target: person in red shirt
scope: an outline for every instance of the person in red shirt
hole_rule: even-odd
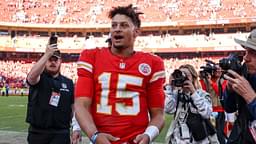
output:
[[[200,81],[203,90],[204,90],[210,93],[212,99],[213,105],[213,111],[212,115],[215,117],[212,120],[214,121],[215,127],[217,131],[218,141],[219,139],[220,144],[225,144],[226,135],[225,134],[223,131],[224,131],[225,123],[225,115],[224,110],[221,104],[220,95],[221,94],[220,92],[221,90],[222,92],[226,85],[226,80],[225,80],[222,78],[221,77],[222,72],[221,69],[218,64],[214,64],[211,66],[212,68],[207,67],[209,68],[207,69],[212,69],[212,71],[203,71],[205,72],[203,76],[201,76]]]
[[[213,105],[213,112],[224,112],[224,110],[220,103],[219,98],[219,89],[220,89],[219,85],[221,85],[223,90],[225,87],[225,80],[221,79],[220,78],[222,73],[220,68],[217,64],[213,67],[215,67],[215,71],[214,69],[212,73],[205,73],[205,76],[201,76],[200,81],[203,90],[204,90],[210,93],[212,97]],[[220,84],[219,81],[219,80],[221,80]]]
[[[77,64],[78,72],[78,78],[75,91],[75,106],[76,116],[80,126],[90,139],[93,144],[149,144],[158,135],[164,124],[164,96],[163,87],[165,76],[164,65],[162,60],[157,56],[147,53],[134,51],[134,42],[139,33],[140,24],[139,13],[130,5],[128,6],[119,6],[112,9],[109,13],[109,18],[112,19],[110,31],[112,44],[110,48],[99,48],[88,50],[84,50],[81,54]]]

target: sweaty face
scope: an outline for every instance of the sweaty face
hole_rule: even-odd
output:
[[[135,40],[136,34],[136,28],[132,22],[130,18],[124,15],[116,14],[112,19],[111,29],[110,30],[111,34],[111,38],[114,48],[118,49],[122,49],[130,47],[133,47],[133,44]]]
[[[48,61],[47,61],[45,69],[46,71],[47,72],[52,75],[54,75],[60,72],[61,60],[60,58],[52,57],[51,58],[50,57]]]
[[[248,67],[248,72],[251,74],[256,74],[256,50],[250,49],[251,48],[246,48],[246,52],[243,58],[245,63],[246,63],[247,69]]]

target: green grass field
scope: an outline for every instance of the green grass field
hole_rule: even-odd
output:
[[[165,137],[168,129],[170,125],[171,119],[172,121],[172,116],[168,115],[166,115],[165,118],[165,125],[163,129],[160,134],[155,141],[157,142],[164,143],[165,141]]]
[[[26,111],[27,98],[26,96],[22,97],[15,96],[3,97],[5,96],[0,96],[0,130],[13,131],[23,132],[27,131],[27,128],[28,126],[25,121]]]
[[[0,96],[0,131],[7,131],[26,132],[27,130],[28,125],[25,121],[26,111],[27,98],[25,95],[24,97],[18,96],[12,96],[6,97]],[[158,137],[157,136],[156,142],[164,143],[165,136],[171,121],[172,117],[168,115],[166,115],[166,121],[164,129],[162,131]]]

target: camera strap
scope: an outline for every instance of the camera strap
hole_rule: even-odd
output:
[[[175,119],[176,117],[176,115],[179,107],[180,97],[180,90],[178,90],[177,93],[177,97],[176,106],[176,110],[174,114]]]
[[[219,94],[219,100],[222,107],[224,107],[224,102],[223,89],[222,84],[223,84],[225,79],[224,78],[224,74],[223,72],[218,80],[218,84]],[[223,79],[223,83],[222,81]]]
[[[176,112],[174,114],[175,119],[177,119],[179,115],[180,111],[181,113],[183,108],[184,109],[186,110],[182,112],[184,113],[185,112],[187,116],[188,110],[189,109],[185,106],[188,105],[188,101],[185,101],[183,97],[184,97],[184,93],[183,95],[181,91],[178,91],[177,101],[176,108]]]

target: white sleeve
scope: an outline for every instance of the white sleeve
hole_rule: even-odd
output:
[[[209,118],[212,112],[212,103],[210,95],[206,92],[200,89],[201,90],[198,90],[192,94],[191,98],[193,102],[197,109],[197,111],[201,116],[205,118]],[[193,106],[191,106],[192,108],[190,109],[193,109]]]
[[[176,91],[170,91],[172,92],[168,91],[170,92],[165,92],[165,105],[164,109],[166,113],[173,114],[176,112],[177,100],[177,95]]]

